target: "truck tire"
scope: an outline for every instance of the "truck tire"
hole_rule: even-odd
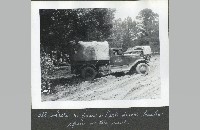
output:
[[[92,80],[96,77],[97,73],[95,69],[91,67],[84,67],[81,71],[81,77],[84,79],[88,81]]]
[[[147,64],[143,63],[139,63],[136,67],[136,71],[138,74],[142,74],[147,75],[149,72],[149,66]]]

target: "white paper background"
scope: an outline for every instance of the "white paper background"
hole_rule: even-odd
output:
[[[72,109],[93,108],[117,108],[140,107],[152,107],[169,106],[169,51],[168,28],[168,0],[163,0],[157,1],[159,0],[150,1],[146,0],[144,1],[125,1],[127,2],[121,1],[61,1],[37,1],[31,2],[31,83],[32,105],[32,109]],[[49,101],[41,102],[41,81],[40,58],[40,22],[39,9],[71,9],[74,8],[115,8],[121,10],[129,8],[130,12],[136,10],[134,11],[140,10],[145,8],[149,8],[159,14],[159,25],[160,47],[161,51],[160,58],[160,64],[161,86],[161,99],[154,99],[132,100],[111,100],[81,101]],[[117,16],[122,16],[123,14],[117,12]],[[127,15],[132,15],[125,12],[124,12],[126,16]],[[133,17],[139,13],[134,14],[133,12]]]

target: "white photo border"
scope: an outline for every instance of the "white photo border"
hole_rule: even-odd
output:
[[[169,50],[168,27],[168,0],[146,0],[144,1],[32,1],[31,4],[31,85],[32,105],[32,109],[74,109],[95,108],[119,108],[142,107],[156,107],[169,106]],[[161,99],[152,99],[130,100],[106,100],[84,101],[49,101],[41,102],[41,78],[40,55],[40,22],[39,9],[62,9],[85,8],[127,8],[137,6],[144,6],[142,5],[150,7],[148,8],[155,7],[158,9],[159,19],[159,27],[160,49],[160,65],[161,87]]]

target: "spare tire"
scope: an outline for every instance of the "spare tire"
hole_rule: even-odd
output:
[[[88,81],[92,80],[96,77],[97,73],[95,69],[91,67],[84,67],[81,71],[81,77],[84,79]]]
[[[147,75],[149,72],[149,66],[147,64],[143,63],[139,63],[136,67],[136,69],[137,73]]]

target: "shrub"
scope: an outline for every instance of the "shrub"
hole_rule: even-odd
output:
[[[53,61],[50,56],[50,55],[46,53],[43,51],[41,53],[41,58],[40,56],[41,63],[40,61],[41,65],[41,89],[42,93],[44,92],[48,92],[48,94],[51,90],[51,83],[49,77],[50,73],[52,73],[54,66]]]

